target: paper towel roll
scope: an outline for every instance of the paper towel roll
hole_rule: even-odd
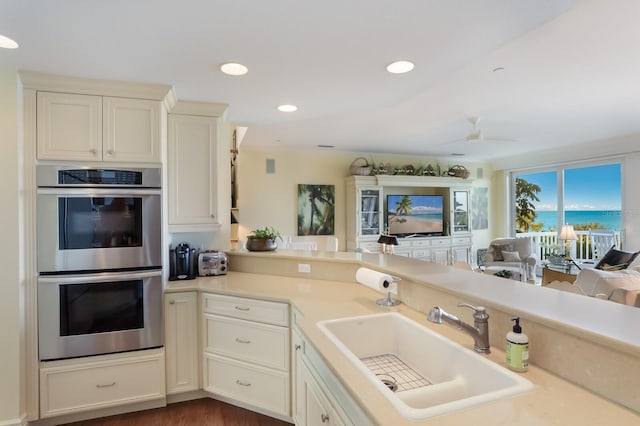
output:
[[[397,294],[397,283],[391,275],[382,273],[377,271],[366,268],[359,268],[356,272],[356,281],[366,286],[383,293],[390,292],[393,294]]]

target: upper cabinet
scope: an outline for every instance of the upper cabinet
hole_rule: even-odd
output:
[[[107,97],[38,91],[37,96],[37,156],[39,160],[84,160],[91,161],[159,163],[161,159],[160,126],[163,121],[161,103],[153,100]]]
[[[229,158],[229,142],[224,140],[226,133],[223,129],[226,105],[180,101],[168,117],[168,153],[167,170],[168,174],[169,230],[173,232],[190,232],[213,231],[220,229],[222,225],[222,220],[229,220],[229,200],[224,200],[219,192],[222,176],[230,176],[220,170],[222,164],[226,165]]]
[[[57,76],[21,70],[20,75],[27,104],[25,123],[27,129],[35,129],[35,143],[37,160],[162,164],[166,140],[166,113],[175,103],[175,95],[169,85],[135,83]]]

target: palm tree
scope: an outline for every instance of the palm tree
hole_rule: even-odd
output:
[[[515,198],[516,206],[516,232],[528,232],[537,216],[535,210],[535,206],[531,201],[540,201],[537,195],[542,189],[536,184],[531,183],[521,178],[516,178]]]
[[[395,214],[396,216],[403,215],[411,215],[412,213],[411,204],[412,206],[412,201],[409,196],[405,195],[404,195],[401,201],[397,202],[396,203],[396,209]]]

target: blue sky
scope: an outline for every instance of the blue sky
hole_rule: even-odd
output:
[[[621,210],[621,174],[620,163],[587,167],[565,169],[565,210]],[[522,178],[541,187],[541,192],[537,194],[541,202],[535,203],[537,210],[557,210],[557,179],[556,171],[518,175]]]

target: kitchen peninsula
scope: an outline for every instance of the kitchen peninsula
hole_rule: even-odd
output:
[[[339,252],[335,253],[280,250],[266,253],[228,252],[231,271],[228,275],[168,283],[165,298],[177,292],[186,292],[244,298],[290,305],[292,326],[301,332],[306,343],[310,345],[353,402],[373,424],[461,424],[485,418],[499,425],[532,424],[633,424],[640,421],[640,404],[634,388],[640,380],[640,341],[637,331],[619,328],[621,323],[635,324],[640,320],[640,311],[627,307],[612,309],[604,302],[489,276],[395,256]],[[531,368],[523,376],[535,385],[532,391],[420,422],[405,420],[315,325],[322,320],[392,311],[398,312],[471,350],[472,341],[467,335],[447,326],[427,323],[424,312],[436,304],[457,315],[465,316],[456,305],[459,301],[485,305],[491,317],[489,321],[492,350],[489,359],[504,366],[504,336],[509,328],[511,315],[519,315],[531,342]],[[401,277],[398,297],[403,303],[396,307],[381,308],[375,304],[381,295],[355,282],[355,272],[361,265]],[[295,393],[296,380],[292,380],[294,403],[290,410],[296,418]],[[298,273],[298,264],[309,265],[311,273]],[[608,319],[597,324],[588,321],[591,316]]]

